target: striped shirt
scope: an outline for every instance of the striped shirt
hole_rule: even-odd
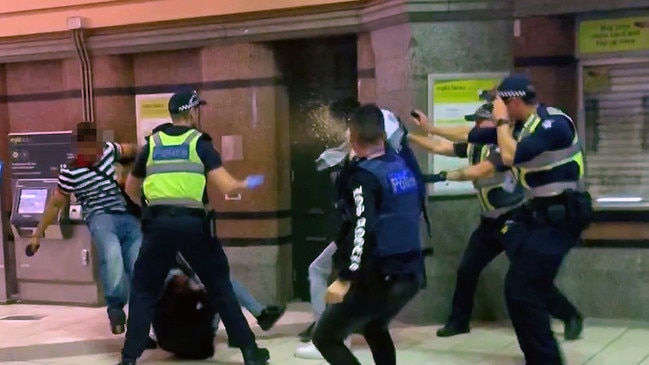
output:
[[[114,179],[115,175],[115,169],[114,165],[119,159],[120,146],[116,143],[108,142],[105,147],[102,157],[94,164],[94,168],[82,167],[76,167],[63,165],[60,170],[58,180],[58,190],[65,194],[74,194],[78,202],[81,204],[85,220],[87,220],[94,214],[100,211],[111,213],[126,212],[126,204],[121,192]],[[107,178],[111,176],[112,180]]]

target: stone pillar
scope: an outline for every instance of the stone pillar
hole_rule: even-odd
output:
[[[210,47],[202,50],[201,55],[203,80],[222,84],[219,88],[203,91],[202,95],[208,102],[203,111],[202,118],[202,128],[213,136],[215,145],[222,153],[225,168],[237,178],[241,179],[250,174],[263,174],[267,177],[264,185],[255,191],[243,191],[240,195],[222,198],[213,202],[219,215],[217,230],[226,248],[234,276],[242,281],[255,296],[266,302],[285,302],[292,297],[291,221],[289,212],[291,207],[288,102],[287,89],[281,82],[281,74],[276,64],[274,50],[270,45],[243,43],[234,45]],[[242,159],[232,155],[232,143],[221,144],[231,136],[234,146],[240,138],[242,145]]]
[[[358,98],[361,103],[365,103],[376,102],[376,75],[374,51],[372,47],[372,41],[370,33],[362,33],[358,35],[357,41],[358,89]]]
[[[132,59],[131,55],[115,55],[113,56],[100,56],[92,58],[95,95],[94,105],[95,109],[95,117],[97,125],[105,131],[109,133],[108,137],[117,142],[136,143],[136,126],[135,97],[126,92],[134,86],[134,75]]]
[[[509,9],[500,9],[497,0],[488,0],[473,4],[450,4],[452,11],[438,9],[434,3],[422,5],[417,14],[408,14],[418,22],[375,29],[370,34],[376,69],[376,100],[380,106],[390,108],[406,119],[413,106],[426,112],[428,104],[427,75],[433,73],[508,72],[511,68],[511,44],[512,24]],[[421,292],[402,314],[401,319],[418,323],[434,321],[444,322],[449,313],[458,264],[471,232],[479,221],[479,208],[474,196],[456,198],[430,198],[428,208],[432,224],[433,238],[424,244],[435,248],[435,256],[427,260],[428,289]],[[507,317],[502,297],[502,280],[506,267],[506,259],[500,258],[483,273],[477,292],[475,316],[482,319]],[[428,156],[418,149],[417,153],[422,166],[427,166]]]
[[[525,73],[529,75],[537,90],[541,102],[560,108],[565,111],[576,120],[578,107],[577,90],[578,77],[576,60],[574,56],[575,48],[575,26],[574,15],[557,16],[530,17],[520,19],[520,36],[513,38],[514,65],[517,72]]]

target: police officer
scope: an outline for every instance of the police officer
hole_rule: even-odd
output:
[[[502,229],[510,261],[510,265],[505,281],[505,293],[507,305],[518,340],[528,365],[560,365],[564,363],[559,347],[552,333],[548,311],[548,299],[554,291],[554,281],[563,260],[570,250],[578,244],[582,232],[589,224],[592,217],[592,204],[590,195],[584,190],[582,181],[584,170],[583,156],[576,128],[571,118],[558,109],[536,104],[536,92],[527,76],[515,74],[504,79],[498,87],[493,112],[497,125],[496,131],[472,131],[469,136],[470,141],[496,138],[504,164],[511,165],[518,180],[525,189],[528,201]],[[521,132],[514,137],[515,121],[520,121]]]
[[[451,314],[445,326],[437,331],[438,337],[447,337],[470,332],[469,324],[473,308],[473,300],[479,275],[490,262],[504,250],[501,229],[506,221],[511,219],[514,209],[522,205],[525,199],[523,186],[516,182],[510,167],[504,165],[496,144],[452,143],[448,140],[434,139],[410,134],[409,139],[431,152],[442,155],[468,158],[470,166],[451,172],[442,171],[427,178],[429,182],[446,181],[472,181],[477,193],[478,201],[481,207],[481,219],[479,225],[472,233],[458,269],[455,289],[453,297]],[[549,310],[553,317],[561,319],[565,325],[564,336],[566,340],[578,339],[582,329],[582,318],[575,307],[555,287],[552,295],[549,299]],[[466,121],[474,121],[477,128],[495,128],[492,113],[493,105],[488,103],[481,106],[472,114],[464,116]],[[416,110],[415,123],[430,131],[428,118],[422,113]],[[468,139],[468,132],[464,136],[456,135],[461,140]],[[445,132],[440,127],[436,127],[435,132]]]
[[[143,210],[143,243],[134,270],[126,338],[122,354],[121,364],[133,364],[143,352],[156,301],[161,293],[166,277],[175,262],[176,254],[180,252],[202,280],[214,307],[221,316],[230,340],[241,349],[246,365],[265,365],[269,357],[268,351],[257,347],[255,340],[232,289],[229,278],[229,264],[222,247],[215,235],[212,214],[208,215],[203,204],[204,190],[212,202],[222,194],[244,189],[253,189],[263,183],[263,176],[257,175],[250,176],[244,181],[235,180],[222,166],[220,156],[213,148],[210,137],[194,128],[199,116],[199,106],[205,104],[194,91],[181,91],[171,97],[168,105],[173,123],[157,129],[147,140],[127,180],[126,191],[134,203],[142,202],[142,191],[148,205]]]
[[[419,222],[421,204],[417,179],[401,157],[385,146],[384,118],[381,109],[374,105],[364,105],[355,112],[349,121],[351,146],[360,159],[348,179],[351,195],[344,198],[353,206],[353,239],[344,241],[348,244],[337,248],[345,254],[346,259],[337,279],[327,290],[326,301],[331,304],[325,311],[317,323],[313,335],[313,342],[328,363],[336,365],[355,365],[360,363],[342,342],[352,333],[361,330],[378,365],[396,365],[395,347],[388,330],[389,323],[416,294],[420,289],[424,275]]]

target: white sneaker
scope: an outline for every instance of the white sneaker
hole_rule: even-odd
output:
[[[324,359],[318,350],[311,341],[306,345],[302,346],[297,349],[294,356],[297,358],[305,359],[318,360],[322,360]],[[348,337],[344,342],[345,346],[351,349],[351,337]]]

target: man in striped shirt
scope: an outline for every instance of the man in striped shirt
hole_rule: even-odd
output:
[[[68,206],[71,193],[82,206],[83,217],[89,229],[100,258],[100,272],[112,334],[124,333],[126,317],[123,308],[127,303],[132,272],[141,245],[142,235],[138,219],[127,213],[126,204],[115,178],[115,162],[127,162],[135,158],[137,146],[110,142],[104,144],[94,123],[82,122],[77,125],[76,136],[76,158],[68,164],[61,166],[58,179],[58,187],[50,200],[30,242],[32,251],[36,252],[45,230],[58,215],[60,210]]]

